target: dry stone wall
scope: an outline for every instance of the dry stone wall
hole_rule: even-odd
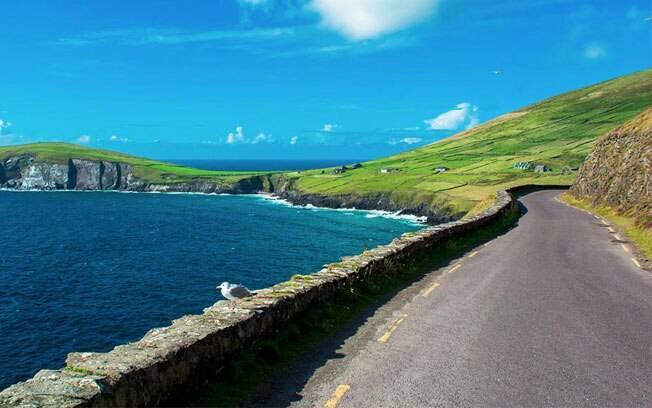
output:
[[[12,386],[0,393],[0,407],[91,407],[156,406],[189,389],[197,388],[220,367],[230,355],[242,350],[256,340],[269,335],[300,313],[354,285],[395,272],[443,241],[477,229],[493,222],[515,207],[515,202],[510,192],[502,191],[498,195],[495,205],[472,218],[427,227],[417,232],[404,234],[390,243],[330,265],[318,272],[261,290],[252,297],[232,302],[220,301],[204,310],[204,314],[185,316],[173,321],[170,326],[152,329],[139,341],[116,347],[108,353],[75,352],[68,355],[66,368],[59,370],[42,370],[31,379]]]

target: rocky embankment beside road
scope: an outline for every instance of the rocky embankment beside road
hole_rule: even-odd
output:
[[[599,140],[581,168],[577,178],[570,191],[576,197],[588,200],[595,205],[605,205],[632,216],[640,223],[652,228],[652,109],[647,109],[629,122],[609,133]]]

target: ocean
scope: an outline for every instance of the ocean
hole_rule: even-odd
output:
[[[3,235],[0,258],[0,389],[32,376],[41,368],[63,368],[66,355],[72,351],[107,351],[117,345],[139,339],[151,328],[165,326],[183,314],[196,314],[222,298],[215,288],[222,281],[241,283],[252,289],[262,288],[288,279],[294,274],[306,274],[318,271],[323,265],[390,241],[402,233],[419,229],[420,225],[407,219],[385,217],[375,212],[299,208],[261,196],[95,192],[22,192],[0,191],[0,207],[3,211],[0,227]]]

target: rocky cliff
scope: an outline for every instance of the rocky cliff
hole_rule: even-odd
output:
[[[305,193],[297,189],[292,180],[281,174],[252,176],[233,183],[198,178],[191,181],[165,184],[151,182],[136,175],[132,166],[123,163],[72,158],[65,163],[43,161],[32,155],[23,154],[8,157],[0,161],[0,188],[22,190],[114,190],[148,192],[188,192],[245,194],[262,192],[271,193],[294,204],[333,208],[351,208],[397,212],[427,217],[430,223],[444,222],[459,218],[464,214],[453,214],[449,209],[443,208],[436,209],[424,204],[397,203],[384,194],[366,195],[356,195],[350,194],[330,196],[326,195]]]
[[[652,227],[652,109],[647,109],[629,122],[607,134],[597,142],[581,168],[577,178],[570,191],[577,197],[590,200],[593,204],[606,205],[623,212],[631,215],[643,224]]]
[[[164,184],[150,182],[136,175],[132,166],[124,163],[71,158],[65,163],[43,161],[32,155],[24,154],[7,157],[0,161],[0,188],[20,190],[117,190],[146,192],[150,191],[171,192],[202,192],[207,193],[240,192],[245,193],[254,192],[255,184],[247,183],[237,183],[233,185],[217,181],[208,181],[199,179],[188,182]]]
[[[134,175],[131,166],[125,164],[102,161],[93,161],[78,159],[71,159],[65,164],[52,162],[40,161],[30,155],[19,155],[0,160],[0,187],[9,189],[26,190],[38,189],[43,190],[143,190],[147,185]]]

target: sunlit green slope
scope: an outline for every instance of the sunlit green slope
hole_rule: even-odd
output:
[[[387,194],[398,203],[425,203],[434,207],[444,207],[455,213],[465,212],[488,200],[494,192],[501,188],[531,183],[542,184],[570,184],[575,176],[575,171],[568,172],[580,166],[598,137],[627,121],[652,104],[652,69],[554,97],[503,116],[476,128],[421,148],[393,156],[364,163],[362,168],[335,174],[328,170],[288,174],[295,188],[303,192],[330,195],[368,195],[380,193]],[[549,166],[553,171],[538,175],[531,170],[514,169],[513,165],[521,160]],[[436,174],[435,169],[439,166],[449,167],[448,172]],[[382,168],[397,168],[398,172],[380,173]]]

